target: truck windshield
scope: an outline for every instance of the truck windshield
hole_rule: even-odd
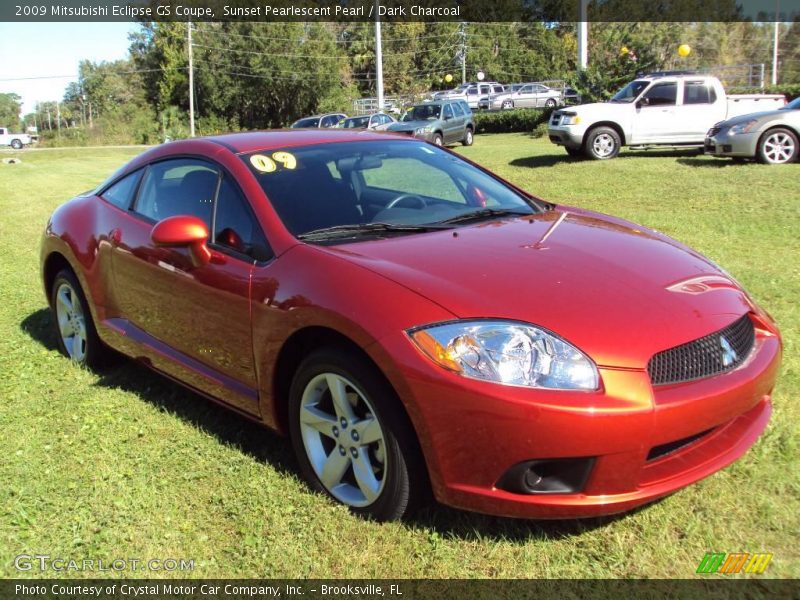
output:
[[[610,102],[632,103],[644,89],[648,86],[650,82],[645,80],[635,80],[626,86],[611,98]]]

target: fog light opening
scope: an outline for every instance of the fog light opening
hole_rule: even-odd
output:
[[[588,479],[595,460],[594,456],[582,458],[543,459],[525,461],[512,466],[497,482],[496,487],[509,492],[523,494],[565,494],[578,493],[582,491]]]

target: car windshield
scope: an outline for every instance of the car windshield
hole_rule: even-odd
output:
[[[648,86],[650,82],[646,80],[635,80],[626,86],[611,98],[611,102],[629,103],[634,101],[644,89]]]
[[[798,97],[791,102],[782,107],[782,110],[800,110],[800,97]]]
[[[446,227],[455,227],[477,220],[492,220],[508,216],[533,214],[543,209],[538,204],[492,176],[455,155],[424,142],[382,139],[374,141],[340,142],[257,152],[241,156],[257,179],[282,221],[293,235],[313,241],[315,235],[322,234],[326,243],[406,234]]]
[[[291,128],[314,128],[318,127],[320,119],[319,117],[314,117],[310,118],[301,119],[292,124]]]
[[[441,106],[439,105],[429,104],[431,105],[420,105],[414,106],[407,111],[402,120],[407,122],[411,121],[428,120],[435,120],[439,118],[441,110]]]
[[[368,127],[370,116],[365,116],[363,117],[349,118],[342,121],[336,127],[343,128],[364,128]]]

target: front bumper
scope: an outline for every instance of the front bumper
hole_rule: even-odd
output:
[[[561,125],[555,126],[551,124],[548,128],[548,135],[551,142],[560,145],[575,149],[580,149],[583,144],[583,139],[585,131],[582,127],[572,126],[563,126]]]
[[[715,156],[728,157],[755,157],[757,146],[760,134],[755,132],[733,135],[729,135],[727,131],[722,131],[705,138],[704,147],[704,152]]]
[[[596,392],[547,391],[505,386],[466,379],[437,367],[421,355],[403,335],[381,341],[384,349],[402,369],[390,369],[387,374],[404,401],[421,441],[436,498],[447,505],[488,514],[526,518],[563,518],[590,517],[622,512],[670,494],[729,465],[750,448],[766,426],[771,412],[771,395],[780,364],[781,345],[779,336],[757,326],[755,347],[748,358],[738,369],[708,379],[678,384],[653,387],[645,370],[600,368],[603,389]],[[500,489],[502,478],[512,467],[528,460],[591,458],[591,470],[578,493],[518,493]]]

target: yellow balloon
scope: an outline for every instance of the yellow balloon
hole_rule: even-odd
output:
[[[445,81],[449,83],[452,82],[453,78],[454,77],[450,74],[446,74],[445,77]]]
[[[683,44],[679,46],[678,50],[678,54],[682,57],[688,57],[691,52],[691,47],[687,44]]]

